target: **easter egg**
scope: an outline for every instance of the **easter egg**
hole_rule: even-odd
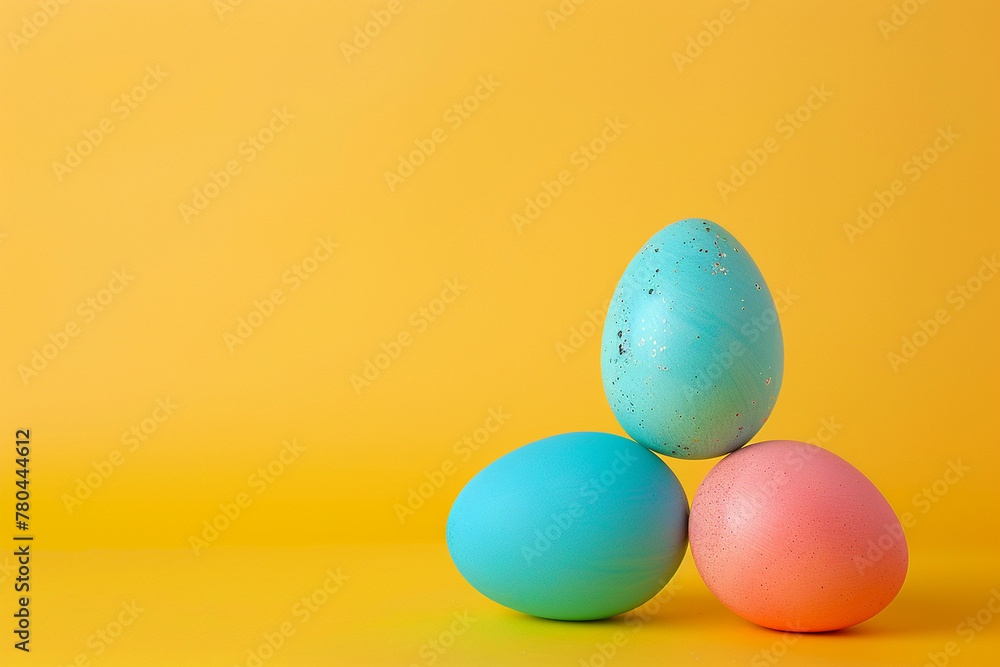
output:
[[[631,610],[653,597],[671,578],[685,554],[688,508],[686,496],[677,478],[662,460],[632,440],[606,433],[584,432],[556,435],[525,445],[499,458],[472,478],[455,500],[447,522],[447,545],[457,569],[474,588],[499,604],[527,614],[551,619],[586,620],[605,618]]]
[[[862,473],[833,453],[813,445],[792,441],[769,441],[749,445],[725,457],[707,474],[694,495],[689,524],[690,547],[698,570],[711,592],[728,608],[753,623],[778,630],[798,632],[818,632],[841,629],[867,620],[891,602],[902,586],[908,566],[908,550],[902,527],[887,500]]]
[[[605,321],[602,339],[602,375],[606,396],[621,427],[640,444],[668,456],[691,459],[715,458],[743,446],[756,434],[771,413],[781,385],[783,368],[783,344],[777,313],[763,276],[745,248],[724,228],[707,220],[692,218],[670,224],[649,239],[630,262],[616,288]]]

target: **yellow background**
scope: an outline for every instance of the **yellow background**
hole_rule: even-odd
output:
[[[951,640],[961,647],[954,664],[990,664],[1000,650],[996,621],[966,643],[955,629],[1000,587],[996,424],[1000,280],[989,281],[959,310],[952,294],[1000,250],[998,219],[1000,8],[990,2],[907,4],[910,17],[887,0],[864,3],[727,2],[585,2],[557,23],[558,1],[477,3],[402,0],[387,26],[348,59],[343,48],[388,2],[244,2],[220,14],[221,2],[4,2],[1,6],[0,300],[3,320],[0,408],[4,434],[32,430],[33,650],[29,657],[4,645],[3,664],[69,664],[80,655],[99,665],[238,665],[333,568],[350,579],[266,665],[431,665],[425,643],[447,631],[456,611],[477,618],[434,665],[578,664],[589,661],[622,623],[558,624],[520,616],[481,597],[454,571],[442,542],[447,511],[463,484],[488,463],[528,441],[574,429],[621,432],[603,396],[598,333],[584,323],[609,297],[632,255],[657,229],[684,217],[705,217],[726,226],[753,254],[781,308],[787,368],[775,411],[756,439],[818,439],[870,477],[901,516],[909,511],[910,575],[899,597],[883,614],[853,630],[780,644],[782,665],[921,664]],[[615,653],[614,664],[752,664],[787,636],[750,626],[712,599],[687,557],[677,577],[678,593]],[[393,191],[384,175],[438,127],[447,139]],[[133,599],[147,611],[99,656],[87,641]],[[520,228],[510,218],[565,169],[574,180],[531,224]],[[186,221],[179,208],[233,159],[241,169],[201,213]],[[232,352],[224,336],[277,288],[286,300]],[[189,540],[243,492],[252,502],[197,556]],[[898,178],[907,188],[874,224],[851,240],[845,228]],[[370,385],[356,391],[350,380],[404,331],[413,339]],[[779,149],[725,199],[718,184],[771,137]],[[941,308],[948,318],[912,359],[894,369],[889,357]],[[297,290],[281,279],[313,251],[320,236],[339,246]],[[80,331],[27,383],[18,370],[71,322]],[[60,180],[52,166],[107,118],[114,128]],[[132,452],[120,440],[168,397],[179,407]],[[903,170],[944,128],[959,136],[915,182]],[[627,126],[584,171],[573,157],[611,118]],[[295,116],[251,162],[239,146],[269,123],[275,108]],[[123,268],[134,277],[91,322],[79,308]],[[306,449],[258,494],[251,480],[292,439]],[[492,408],[510,416],[466,461],[453,446],[485,423]],[[452,474],[403,522],[396,506],[443,466]],[[475,92],[482,76],[499,84],[457,128],[445,111]],[[118,465],[70,513],[64,498],[119,450]],[[141,84],[149,67],[168,73],[123,119],[114,100]],[[809,100],[814,86],[833,93],[790,137],[779,122]],[[466,287],[424,331],[413,324],[451,280]],[[712,461],[668,461],[691,496]],[[0,570],[4,616],[15,608],[9,565]],[[969,468],[954,484],[942,481],[952,461]],[[678,67],[690,39],[706,44]]]

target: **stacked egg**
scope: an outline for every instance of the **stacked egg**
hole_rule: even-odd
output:
[[[619,423],[631,439],[604,433],[570,433],[544,438],[505,455],[477,474],[458,495],[447,521],[447,542],[454,562],[465,579],[488,598],[523,613],[560,620],[599,619],[626,612],[652,598],[674,575],[690,542],[695,565],[709,589],[728,609],[761,626],[797,632],[829,631],[859,623],[879,612],[895,597],[905,578],[908,556],[901,525],[885,498],[862,473],[834,454],[815,445],[788,440],[748,443],[771,415],[783,378],[783,343],[777,312],[763,277],[746,249],[722,227],[704,219],[685,219],[663,228],[639,250],[620,279],[604,324],[601,365],[606,396]],[[655,453],[683,460],[725,456],[700,483],[689,511],[686,495],[674,473]]]

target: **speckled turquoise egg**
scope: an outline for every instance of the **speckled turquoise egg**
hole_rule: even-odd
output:
[[[447,541],[451,556],[463,577],[482,594],[505,606],[530,615],[561,620],[588,620],[605,618],[629,611],[653,597],[671,579],[686,551],[688,508],[686,496],[677,478],[662,460],[634,441],[612,434],[585,432],[548,437],[515,450],[493,462],[468,482],[455,501],[447,521]]]
[[[619,423],[632,438],[650,449],[674,457],[696,459],[718,457],[745,445],[760,429],[772,411],[782,380],[784,347],[776,309],[762,274],[744,247],[724,228],[708,220],[693,218],[671,224],[654,235],[633,258],[619,282],[605,321],[602,343],[602,374],[606,396]]]

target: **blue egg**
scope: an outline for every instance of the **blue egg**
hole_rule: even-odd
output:
[[[605,321],[602,342],[602,374],[606,396],[619,423],[630,436],[649,449],[677,458],[698,459],[717,457],[743,446],[758,432],[772,411],[781,386],[783,367],[783,343],[777,312],[763,276],[745,248],[727,230],[707,220],[694,218],[673,223],[655,234],[630,262],[618,284]]]
[[[447,543],[454,562],[465,579],[481,593],[500,604],[530,615],[559,620],[589,620],[609,617],[633,609],[653,597],[673,576],[686,551],[688,503],[678,479],[661,459],[632,440],[605,433],[583,432],[557,435],[531,443],[501,457],[470,480],[455,501],[447,522]]]

